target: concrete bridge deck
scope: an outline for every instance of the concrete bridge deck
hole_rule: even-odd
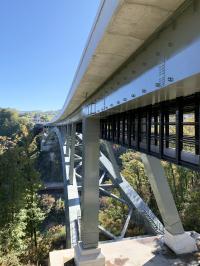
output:
[[[163,246],[163,241],[161,236],[154,236],[152,237],[140,237],[125,239],[120,241],[114,242],[109,241],[107,242],[103,242],[99,245],[101,249],[102,253],[105,257],[106,261],[105,266],[170,266],[174,265],[179,266],[184,266],[191,265],[195,266],[200,265],[200,252],[198,252],[188,255],[177,256],[164,245]],[[74,249],[69,249],[65,250],[60,250],[54,251],[50,253],[50,266],[54,266],[73,265]],[[93,266],[92,261],[90,266]]]

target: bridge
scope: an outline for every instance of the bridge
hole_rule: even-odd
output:
[[[113,240],[118,241],[124,237],[131,218],[135,214],[139,215],[148,231],[163,236],[165,244],[177,254],[189,253],[197,250],[195,240],[189,233],[184,231],[161,161],[165,160],[199,171],[200,167],[200,61],[198,57],[200,50],[200,10],[199,1],[169,0],[162,1],[154,0],[102,0],[98,12],[70,90],[63,107],[58,115],[50,122],[45,125],[46,131],[41,147],[51,149],[56,136],[60,147],[63,171],[63,185],[65,201],[65,206],[67,241],[67,248],[74,248],[75,265],[105,265],[105,259],[99,247],[99,230]],[[118,144],[140,152],[142,161],[158,206],[162,219],[163,225],[121,174],[113,150],[113,144]],[[129,212],[119,238],[98,224],[99,200],[99,192],[111,197],[128,206]],[[111,192],[110,187],[118,188],[121,196],[116,196]],[[110,180],[108,185],[104,180]]]

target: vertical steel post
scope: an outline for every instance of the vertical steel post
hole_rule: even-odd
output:
[[[127,141],[129,149],[131,146],[131,132],[132,124],[132,120],[131,113],[132,115],[131,111],[128,112],[127,125]]]
[[[147,148],[146,146],[147,152],[148,153],[150,153],[151,147],[151,120],[152,116],[151,109],[150,107],[147,111],[146,122],[146,126],[147,124],[146,129],[147,133],[146,136],[146,140]]]
[[[116,117],[117,121],[117,142],[119,145],[120,141],[120,116],[119,115]]]
[[[99,130],[100,128],[99,123],[99,119],[91,118],[85,118],[83,121],[83,176],[81,210],[82,210],[81,233],[82,247],[86,249],[96,248],[98,245],[99,236],[98,223],[99,201],[99,158],[100,154],[99,145]]]
[[[139,150],[140,138],[140,116],[138,111],[135,118],[135,132],[136,136],[135,134],[136,144],[136,149]]]
[[[200,94],[198,93],[194,95],[196,96],[195,99],[195,111],[194,109],[195,116],[194,120],[195,124],[195,153],[196,155],[200,155],[200,104],[199,106]]]
[[[73,123],[71,126],[71,136],[70,151],[70,160],[69,175],[69,183],[72,184],[73,184],[74,167],[74,161],[75,145],[75,138],[76,128],[76,124]]]
[[[107,123],[107,140],[110,140],[110,117],[109,117],[106,119]]]
[[[115,139],[115,132],[116,134],[115,129],[115,118],[113,115],[111,119],[112,123],[111,121],[112,125],[112,134],[111,139],[113,143]]]
[[[121,139],[122,143],[120,144],[124,145],[125,143],[125,127],[126,113],[124,113],[121,115],[122,119],[122,141]]]
[[[157,140],[158,136],[158,117],[157,110],[154,114],[154,143],[156,147],[158,143],[158,138]]]
[[[181,98],[179,99],[178,100],[178,105],[176,111],[176,162],[179,163],[181,159],[181,153],[183,145],[183,111]]]
[[[163,110],[164,106],[162,105],[160,105],[159,121],[159,157],[162,158],[163,154],[164,136],[164,112]]]
[[[135,113],[133,112],[131,112],[131,148],[135,148],[136,146],[136,122]]]
[[[169,111],[165,109],[165,117],[164,121],[165,131],[165,137],[164,135],[165,139],[165,148],[169,148]]]

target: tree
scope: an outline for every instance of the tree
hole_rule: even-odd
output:
[[[24,151],[22,147],[15,146],[14,148],[8,150],[0,155],[0,209],[1,213],[0,224],[0,228],[6,224],[14,221],[15,214],[17,214],[23,206],[24,193],[26,186],[26,181],[24,173],[24,170],[26,162],[26,158],[24,158]]]
[[[37,234],[39,230],[39,228],[45,217],[45,213],[40,206],[40,199],[38,195],[37,194],[37,189],[33,187],[31,187],[31,188],[27,190],[27,193],[25,197],[26,203],[25,202],[26,220],[25,218],[26,223],[26,227],[27,237],[28,235],[31,239],[31,243],[34,244],[34,247],[37,251]]]
[[[31,239],[34,244],[34,248],[37,248],[37,234],[40,224],[44,219],[44,213],[40,206],[40,201],[37,192],[40,186],[39,174],[36,169],[36,162],[38,153],[37,138],[33,136],[25,125],[20,124],[20,130],[14,133],[13,134],[12,145],[8,144],[8,137],[3,137],[1,144],[4,145],[1,149],[0,160],[0,233],[0,253],[5,256],[11,252],[15,253],[18,257],[25,253],[26,248],[30,245],[27,239]]]
[[[122,174],[130,184],[150,207],[151,208],[158,213],[157,206],[156,207],[154,196],[152,192],[148,178],[145,173],[143,164],[141,161],[139,154],[132,151],[128,151],[120,156],[120,157],[122,161]]]
[[[26,222],[26,213],[22,208],[19,212],[14,214],[13,221],[11,221],[4,226],[0,228],[0,256],[8,254],[13,251],[17,256],[19,256],[26,250],[27,246],[25,241],[24,240],[25,236]]]

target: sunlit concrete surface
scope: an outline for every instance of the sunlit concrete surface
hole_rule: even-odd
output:
[[[61,265],[63,266],[65,262],[67,262],[71,260],[72,258],[73,260],[74,254],[74,249],[67,249],[63,250],[56,250],[49,253],[49,266],[61,266]]]
[[[106,259],[106,263],[105,266],[168,266],[190,266],[196,266],[200,264],[200,252],[198,252],[188,255],[177,256],[167,248],[163,244],[162,237],[158,236],[151,237],[145,237],[131,238],[115,242],[105,242],[100,244],[101,250]],[[50,252],[50,266],[74,265],[72,261],[73,261],[74,253],[73,248],[68,250],[63,250]]]
[[[163,1],[157,0],[112,0],[108,1],[102,0],[99,9],[96,19],[92,28],[75,76],[69,93],[63,108],[56,118],[53,119],[54,122],[65,118],[84,102],[86,98],[93,94],[109,77],[112,74],[116,71],[118,67],[126,61],[154,32],[158,30],[161,26],[185,0],[167,0]]]

